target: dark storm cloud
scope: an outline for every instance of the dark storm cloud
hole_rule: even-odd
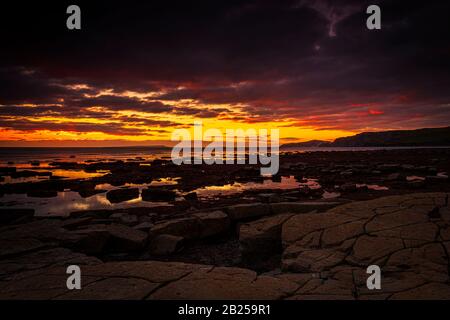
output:
[[[172,110],[171,106],[164,104],[158,101],[145,101],[138,99],[130,97],[119,96],[109,95],[101,95],[101,96],[90,98],[75,98],[69,101],[65,101],[66,104],[71,105],[82,107],[102,106],[112,110],[130,110],[148,112],[153,113],[164,112],[168,112]]]
[[[123,127],[123,124],[108,123],[104,124],[75,122],[71,123],[38,122],[30,121],[26,119],[14,120],[13,121],[0,118],[0,127],[16,130],[31,131],[39,130],[62,131],[81,133],[94,132],[99,132],[107,134],[122,135],[143,135],[141,134],[151,135],[151,130],[136,128]]]
[[[72,115],[91,106],[104,106],[112,110],[128,110],[195,115],[201,117],[227,117],[222,111],[173,108],[165,104],[166,100],[194,99],[207,104],[238,104],[248,116],[229,114],[227,118],[242,121],[282,120],[288,118],[298,119],[300,124],[328,128],[358,129],[367,127],[390,128],[397,126],[431,126],[449,123],[450,83],[450,34],[449,5],[444,1],[333,1],[321,0],[255,1],[142,2],[128,1],[126,6],[104,1],[80,2],[83,14],[83,28],[78,33],[65,30],[65,3],[52,6],[45,17],[34,21],[35,25],[32,29],[22,22],[32,13],[11,9],[6,20],[11,32],[1,25],[2,44],[0,78],[0,104],[39,103],[52,104],[64,97],[63,111]],[[131,90],[141,92],[164,90],[159,102],[107,95],[87,99],[83,94],[91,94],[110,87],[116,92]],[[382,31],[368,31],[365,26],[367,16],[365,10],[368,4],[379,4],[382,9]],[[90,89],[69,90],[65,85],[73,83],[90,84]]]

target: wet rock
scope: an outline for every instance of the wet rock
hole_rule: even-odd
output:
[[[50,198],[58,196],[57,195],[57,191],[55,190],[51,190],[38,189],[34,190],[31,190],[27,192],[27,196],[29,197],[46,198]]]
[[[116,222],[126,225],[131,226],[137,225],[139,222],[138,216],[129,214],[128,213],[118,212],[119,213],[115,213],[109,216],[110,219],[116,220]]]
[[[227,208],[227,213],[230,219],[234,221],[239,220],[245,220],[259,217],[267,215],[271,213],[269,205],[261,203],[255,203],[251,204],[243,204],[231,206]]]
[[[147,221],[143,221],[145,222],[142,222],[137,225],[133,226],[134,229],[146,232],[147,232],[155,225],[152,223]]]
[[[270,204],[271,211],[275,214],[290,213],[305,213],[310,212],[316,210],[321,211],[329,209],[335,206],[340,204],[340,202],[315,201],[314,201],[305,201],[301,202],[284,202],[274,203]]]
[[[260,193],[262,194],[258,194],[258,198],[259,198],[261,202],[266,203],[275,203],[283,201],[283,197],[275,193]],[[289,193],[286,193],[282,195],[289,195]]]
[[[157,224],[150,229],[150,234],[156,235],[161,234],[168,234],[182,237],[188,239],[196,239],[209,237],[222,234],[228,230],[230,223],[228,216],[221,211],[213,211],[215,212],[198,213],[186,218],[173,219]]]
[[[385,180],[388,181],[404,181],[406,179],[405,175],[403,175],[399,173],[392,173],[388,175]]]
[[[114,212],[111,210],[83,210],[81,211],[75,211],[70,213],[69,216],[72,218],[78,218],[87,217],[98,218],[102,219],[103,218],[107,218]]]
[[[21,238],[16,239],[15,237],[11,239],[0,239],[0,258],[3,258],[33,251],[46,247],[44,243],[38,240],[30,238],[21,239]]]
[[[142,249],[146,243],[148,237],[147,233],[123,225],[115,224],[105,225],[100,224],[96,225],[92,225],[87,228],[78,230],[77,233],[80,234],[86,234],[90,236],[89,241],[98,237],[104,237],[104,235],[107,235],[107,241],[105,245],[110,250],[114,252],[121,252],[134,251]]]
[[[282,270],[286,271],[297,272],[322,272],[328,270],[337,265],[343,261],[346,255],[345,253],[334,249],[306,249],[304,250],[299,250],[295,256],[285,255],[283,257]]]
[[[44,268],[50,265],[57,266],[66,266],[71,264],[82,265],[93,265],[102,263],[99,259],[79,253],[72,252],[71,250],[64,248],[53,248],[47,249],[43,249],[27,253],[22,255],[0,260],[0,277],[15,273],[22,272],[20,273],[28,272]]]
[[[81,252],[87,254],[98,254],[103,253],[108,242],[110,238],[110,234],[105,230],[96,229],[92,228],[81,229],[72,231],[69,235],[65,237],[64,241],[62,241],[62,245],[78,252]]]
[[[377,169],[384,172],[392,172],[401,168],[402,167],[398,164],[382,164],[377,166]]]
[[[90,188],[86,188],[88,189],[84,189],[78,190],[79,195],[83,198],[87,198],[95,195],[98,194],[107,192],[107,190],[98,189]]]
[[[17,222],[22,222],[20,223],[26,222],[32,220],[32,219],[34,215],[34,209],[0,209],[0,224],[5,224]]]
[[[128,201],[139,197],[139,189],[137,188],[128,188],[124,189],[118,189],[112,190],[107,192],[106,197],[111,203],[119,203],[124,201]]]
[[[185,199],[189,201],[197,201],[198,199],[197,193],[195,192],[191,192],[185,195],[184,196]]]
[[[45,176],[49,177],[52,176],[52,172],[46,171],[48,172],[35,171],[27,170],[23,170],[21,171],[17,171],[15,172],[10,174],[11,178],[17,178],[30,177]]]
[[[323,232],[321,240],[323,245],[326,246],[337,245],[343,242],[348,239],[358,236],[364,233],[364,229],[365,221],[352,221],[347,223],[341,224],[340,225],[328,228]]]
[[[71,230],[82,226],[88,225],[92,222],[93,218],[91,217],[84,217],[82,218],[70,218],[65,220],[61,223],[61,227]]]
[[[444,182],[448,180],[448,176],[444,175],[438,175],[434,176],[427,176],[425,177],[425,181],[431,183],[437,183]]]
[[[200,227],[199,234],[199,238],[205,238],[213,236],[220,235],[228,231],[230,224],[230,220],[228,216],[224,212],[220,211],[209,212],[199,213],[192,215],[199,220]]]
[[[171,201],[175,200],[176,196],[176,192],[172,190],[169,190],[165,188],[157,187],[150,187],[142,190],[142,199],[145,201]]]
[[[371,236],[363,235],[357,239],[355,244],[353,247],[353,253],[349,260],[359,263],[373,263],[379,259],[387,256],[392,253],[401,249],[404,247],[402,239],[394,238]]]
[[[450,288],[447,284],[439,283],[429,283],[424,285],[407,291],[399,292],[391,296],[390,299],[395,300],[450,300]]]
[[[282,214],[264,218],[248,223],[242,224],[239,229],[239,240],[242,259],[244,263],[250,263],[254,264],[256,260],[266,259],[272,255],[281,252],[282,245],[281,244],[281,232],[283,223],[290,218],[294,214]]]
[[[287,280],[268,276],[259,276],[254,272],[247,269],[218,267],[212,269],[205,266],[204,267],[191,273],[185,277],[177,281],[171,283],[150,295],[150,299],[208,299],[236,299],[240,300],[255,299],[266,300],[279,299],[294,292],[299,286]]]
[[[162,234],[155,237],[151,240],[150,247],[150,253],[156,255],[168,255],[173,253],[181,249],[183,245],[184,238],[177,236],[165,234]]]
[[[408,187],[412,189],[420,189],[424,188],[426,183],[425,182],[424,180],[412,180],[414,181],[409,181],[407,184]]]
[[[36,239],[42,242],[53,243],[58,243],[63,240],[64,240],[68,233],[69,232],[61,227],[61,221],[54,219],[46,219],[44,220],[35,220],[31,222],[12,225],[9,225],[1,229],[0,235],[0,239],[14,240],[15,239],[30,239],[28,238]]]
[[[340,186],[339,189],[344,192],[353,192],[357,191],[358,188],[356,184],[354,183],[348,182],[350,183],[346,183]]]
[[[169,234],[171,235],[183,237],[187,239],[194,239],[199,237],[200,233],[200,225],[198,221],[195,217],[190,217],[186,218],[175,219],[155,224],[150,230],[151,235]]]

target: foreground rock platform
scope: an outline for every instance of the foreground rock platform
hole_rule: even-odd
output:
[[[26,238],[26,228],[21,228],[22,236],[20,241],[12,241],[5,230],[0,237],[1,244],[0,259],[0,299],[268,299],[319,299],[362,299],[450,299],[449,257],[450,253],[450,224],[449,193],[423,193],[407,195],[392,196],[340,205],[321,213],[312,212],[284,214],[279,217],[275,215],[242,225],[242,242],[247,256],[262,249],[260,245],[273,241],[281,243],[281,264],[279,269],[260,274],[249,269],[177,262],[139,261],[104,262],[97,258],[65,248],[55,247],[41,239]],[[66,286],[66,266],[74,264],[80,266],[82,275],[82,290],[68,290]],[[381,290],[369,290],[366,285],[368,266],[376,264],[381,268]],[[69,243],[74,241],[60,234],[56,224],[38,221],[42,235],[53,239],[60,238]]]

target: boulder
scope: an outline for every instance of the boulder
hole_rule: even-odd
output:
[[[153,235],[167,234],[177,236],[183,237],[187,239],[194,239],[199,237],[200,233],[200,224],[197,218],[193,217],[189,217],[187,218],[182,218],[169,220],[155,225],[150,229],[150,234]]]
[[[227,213],[230,219],[234,221],[244,220],[248,220],[250,219],[268,215],[271,213],[269,205],[261,203],[255,203],[251,204],[242,204],[231,206],[227,208]]]
[[[230,221],[228,217],[224,212],[220,211],[215,211],[211,212],[199,213],[192,215],[199,220],[200,225],[199,232],[199,238],[206,238],[212,236],[219,235],[224,233],[228,230],[230,225]]]
[[[142,222],[137,225],[133,226],[134,229],[146,232],[147,232],[155,225],[152,223],[147,221],[143,221],[145,222]]]
[[[264,259],[276,253],[280,253],[282,248],[281,241],[281,236],[282,224],[294,214],[282,214],[264,218],[248,223],[242,224],[239,229],[239,240],[242,259],[244,263],[253,262],[256,260]]]
[[[169,220],[157,224],[150,229],[150,234],[153,235],[166,234],[178,236],[188,239],[200,239],[222,234],[228,230],[230,223],[228,216],[221,211],[210,212],[196,213],[189,217]]]
[[[45,198],[49,198],[56,197],[57,195],[57,191],[55,190],[35,189],[37,190],[31,190],[27,192],[27,196],[30,197]]]
[[[310,201],[308,202],[286,202],[274,203],[270,204],[271,210],[274,214],[291,213],[307,213],[316,210],[321,211],[329,209],[341,203],[337,202],[333,202],[321,201],[323,202],[315,201]]]
[[[119,223],[130,226],[137,225],[139,222],[138,216],[122,212],[118,212],[113,214],[108,218],[115,220]]]
[[[196,192],[191,192],[186,194],[185,193],[184,197],[186,200],[191,201],[196,201],[198,200],[198,196]]]
[[[98,224],[96,225],[92,225],[87,228],[78,230],[77,233],[85,234],[89,235],[89,240],[98,237],[104,237],[106,234],[107,241],[105,245],[108,250],[115,252],[123,252],[134,251],[142,249],[146,243],[148,236],[148,234],[144,232],[127,226],[116,224],[112,224],[108,225],[104,224]]]
[[[137,188],[128,188],[124,189],[118,189],[112,190],[107,192],[106,197],[111,203],[117,203],[125,201],[128,201],[139,197],[139,189]]]
[[[161,234],[152,239],[150,245],[150,253],[156,255],[168,255],[173,253],[177,251],[182,247],[184,239],[183,237],[165,234]]]
[[[76,251],[81,252],[88,254],[99,254],[103,252],[107,244],[110,239],[110,233],[105,230],[102,230],[94,228],[88,228],[86,229],[76,230],[70,233],[70,237],[69,237],[64,241],[64,245]]]
[[[342,262],[346,256],[346,253],[333,249],[307,249],[298,251],[295,256],[291,257],[288,255],[283,256],[282,270],[286,271],[295,272],[322,272],[328,270]]]
[[[150,187],[142,190],[142,199],[145,201],[171,201],[175,200],[176,196],[176,192],[172,190],[169,190],[165,188],[157,187]]]
[[[22,222],[29,221],[33,218],[34,214],[34,209],[0,209],[0,224],[4,224],[16,222]]]

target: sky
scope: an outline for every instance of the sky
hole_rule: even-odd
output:
[[[0,146],[103,146],[167,144],[174,129],[192,127],[194,120],[202,120],[205,128],[279,129],[282,142],[308,141],[313,139],[328,140],[367,131],[449,126],[450,122],[450,6],[447,1],[333,1],[323,0],[267,1],[263,0],[243,1],[127,1],[59,1],[57,5],[42,1],[25,5],[20,2],[2,8],[0,26]],[[382,30],[367,30],[366,25],[366,9],[372,3],[381,7]],[[81,9],[81,30],[67,30],[66,25],[66,7],[77,3]]]

